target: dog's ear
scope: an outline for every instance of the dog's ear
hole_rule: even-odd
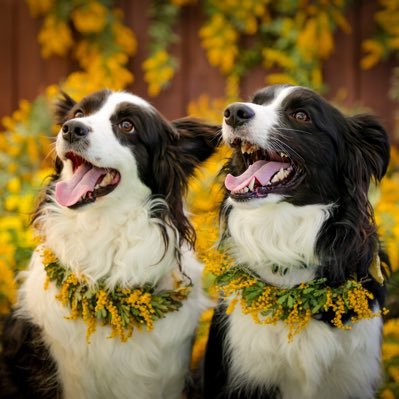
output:
[[[192,175],[196,166],[210,157],[214,153],[216,148],[220,142],[221,136],[220,134],[221,130],[220,126],[209,124],[194,118],[182,118],[172,122],[172,124],[178,133],[177,140],[174,141],[178,152],[180,155],[180,162],[187,175]]]
[[[76,103],[76,101],[71,98],[68,94],[62,91],[61,90],[61,95],[62,97],[57,100],[54,107],[54,112],[55,122],[58,124],[62,124],[66,121],[66,117],[67,115]]]
[[[167,137],[165,145],[157,146],[157,154],[153,161],[153,172],[151,178],[151,184],[154,193],[162,195],[165,199],[169,206],[169,217],[179,233],[180,245],[184,240],[193,246],[195,241],[195,232],[184,213],[183,198],[186,192],[189,178],[194,174],[196,168],[199,164],[207,159],[214,153],[220,138],[218,137],[221,127],[204,123],[194,119],[186,118],[174,121],[170,124],[164,121],[163,126],[164,133],[163,137]]]
[[[377,120],[373,117],[368,115],[358,115],[347,119],[348,127],[344,133],[344,141],[337,142],[340,162],[339,177],[344,184],[341,200],[343,205],[336,215],[337,223],[332,223],[330,219],[329,228],[324,230],[324,235],[318,238],[318,251],[320,258],[325,259],[325,273],[331,281],[341,282],[349,276],[355,275],[360,279],[368,275],[368,270],[379,245],[373,214],[373,210],[368,198],[368,193],[371,180],[380,181],[386,172],[389,161],[389,145],[387,133]]]
[[[389,153],[389,142],[387,133],[378,121],[374,117],[365,114],[355,116],[348,118],[349,128],[349,132],[346,138],[346,148],[344,150],[344,163],[346,167],[346,178],[351,180],[350,184],[362,184],[363,188],[367,190],[371,179],[379,182],[385,174],[388,166],[390,156]]]

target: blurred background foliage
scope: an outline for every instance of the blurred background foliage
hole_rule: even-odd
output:
[[[0,205],[0,314],[6,315],[16,298],[15,273],[27,266],[31,252],[36,243],[29,225],[30,214],[35,205],[35,200],[47,176],[51,173],[53,144],[57,129],[52,122],[51,107],[61,88],[77,100],[90,93],[105,87],[120,91],[133,82],[134,76],[127,66],[139,47],[134,31],[127,25],[117,0],[26,0],[32,16],[40,21],[39,43],[42,57],[72,57],[76,62],[76,69],[62,81],[47,87],[41,96],[30,102],[22,99],[14,113],[2,119],[3,130],[0,134],[0,189],[2,194]],[[210,65],[219,70],[225,81],[225,89],[219,98],[211,98],[205,94],[188,104],[187,113],[220,124],[223,110],[227,103],[240,99],[240,81],[256,67],[263,67],[266,79],[258,84],[292,83],[307,86],[323,93],[327,90],[323,77],[323,64],[332,53],[335,45],[334,35],[338,29],[350,34],[352,29],[345,16],[350,0],[205,0],[152,0],[149,11],[150,25],[148,55],[142,65],[149,97],[157,97],[181,70],[179,57],[169,50],[180,38],[175,28],[183,8],[199,2],[206,18],[197,33]],[[399,152],[393,147],[390,169],[380,187],[372,189],[371,197],[375,206],[377,223],[386,248],[390,256],[394,271],[390,285],[389,307],[391,311],[385,324],[383,354],[387,382],[379,395],[384,399],[399,398]],[[211,245],[217,241],[217,207],[222,195],[217,174],[229,150],[222,148],[198,173],[191,182],[188,200],[198,234],[197,250],[200,258],[204,258]],[[378,0],[378,7],[374,17],[374,34],[362,42],[361,68],[368,69],[399,54],[399,2],[395,0]],[[206,312],[203,317],[194,351],[194,361],[198,358],[203,348],[211,312]],[[389,97],[399,101],[399,67],[393,73]]]

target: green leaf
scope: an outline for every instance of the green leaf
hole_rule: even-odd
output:
[[[295,300],[293,296],[289,295],[288,297],[288,301],[287,304],[290,309],[292,309],[293,308],[295,304]]]

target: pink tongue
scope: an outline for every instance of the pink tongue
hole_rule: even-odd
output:
[[[260,185],[265,186],[270,180],[274,174],[278,172],[282,168],[287,168],[291,165],[289,163],[277,162],[270,162],[259,160],[250,166],[242,175],[235,177],[230,174],[227,175],[225,181],[225,186],[228,190],[232,192],[236,192],[244,188],[249,184],[253,177],[256,178]]]
[[[71,206],[77,203],[82,197],[82,196],[88,192],[93,191],[96,184],[101,175],[105,175],[107,173],[106,169],[96,167],[89,164],[85,163],[80,165],[74,173],[71,179],[67,181],[61,181],[56,184],[55,196],[58,203],[64,206]]]

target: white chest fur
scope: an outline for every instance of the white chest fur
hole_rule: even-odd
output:
[[[263,278],[272,284],[289,287],[314,278],[314,269],[311,265],[317,266],[317,261],[314,252],[317,236],[324,222],[328,218],[331,205],[311,205],[300,207],[284,202],[278,203],[267,203],[262,206],[252,209],[237,207],[233,207],[228,219],[228,226],[231,237],[229,248],[237,262],[246,264]],[[281,265],[288,268],[286,274],[274,273],[273,269],[275,265]],[[307,268],[302,267],[305,263]]]
[[[376,387],[380,378],[380,350],[381,318],[363,320],[354,325],[350,332],[331,327],[324,322],[312,320],[302,332],[295,336],[292,342],[288,342],[288,327],[280,321],[274,325],[264,325],[256,324],[250,315],[244,315],[238,305],[229,317],[226,348],[230,358],[232,371],[230,386],[239,389],[246,389],[254,386],[266,388],[278,385],[283,399],[346,399],[353,398],[372,399]],[[260,207],[252,209],[234,206],[229,216],[228,225],[230,234],[229,249],[238,263],[244,263],[271,284],[288,287],[313,279],[318,261],[315,255],[315,245],[320,228],[328,217],[332,205],[313,205],[298,207],[285,203],[266,203]],[[273,273],[273,264],[283,265],[288,268],[286,274]],[[302,267],[303,262],[307,264],[307,268]]]
[[[279,386],[283,399],[344,399],[355,398],[370,399],[374,398],[374,389],[378,384],[381,376],[380,363],[380,338],[382,322],[380,318],[360,321],[349,331],[332,328],[323,322],[312,320],[305,330],[295,336],[292,342],[288,342],[288,329],[282,322],[272,325],[263,325],[255,324],[250,315],[243,315],[238,306],[230,316],[227,342],[229,355],[231,360],[232,373],[230,385],[239,389],[245,389],[254,385],[260,387]]]
[[[110,339],[110,328],[98,325],[88,344],[86,340],[86,324],[81,320],[66,320],[70,312],[55,297],[57,290],[52,283],[44,290],[46,275],[39,255],[35,252],[28,270],[24,272],[19,301],[19,314],[42,328],[44,338],[57,364],[66,399],[91,399],[130,398],[139,399],[158,398],[173,399],[181,397],[189,362],[191,341],[199,316],[205,305],[200,287],[201,267],[190,251],[184,250],[182,258],[182,268],[193,282],[194,288],[180,310],[170,313],[163,319],[156,321],[152,331],[135,331],[130,339],[123,344],[118,338]],[[148,215],[149,209],[125,210],[124,214],[120,209],[116,213],[93,214],[86,212],[73,217],[65,210],[47,216],[43,222],[46,245],[53,249],[62,262],[68,264],[73,270],[82,272],[95,281],[105,277],[111,288],[115,283],[132,285],[160,281],[163,288],[171,288],[170,271],[177,269],[172,247],[161,261],[164,249],[162,238],[156,221],[151,221]]]

